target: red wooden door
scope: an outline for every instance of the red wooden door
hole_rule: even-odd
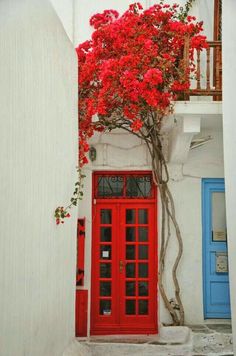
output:
[[[91,334],[144,333],[157,333],[157,280],[156,215],[156,203],[152,196],[147,199],[127,199],[123,196],[116,199],[96,199],[93,211],[94,216],[92,250],[92,282],[91,305]]]

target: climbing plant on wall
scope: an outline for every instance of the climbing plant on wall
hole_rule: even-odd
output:
[[[177,270],[183,251],[182,237],[176,217],[173,197],[168,186],[169,177],[167,164],[163,154],[161,128],[166,117],[173,112],[173,103],[179,94],[189,88],[189,75],[195,71],[193,54],[195,49],[201,49],[207,46],[205,36],[200,35],[202,28],[202,22],[196,22],[195,17],[187,15],[186,8],[181,8],[176,4],[171,6],[161,2],[144,11],[140,3],[131,4],[128,9],[121,17],[116,10],[106,10],[101,14],[93,15],[89,23],[95,28],[91,39],[79,45],[77,49],[79,68],[79,123],[80,127],[79,140],[80,145],[79,158],[80,168],[88,162],[86,155],[89,150],[89,139],[97,131],[106,132],[118,128],[122,129],[142,139],[146,144],[151,157],[153,177],[154,182],[158,187],[161,200],[162,218],[160,242],[159,287],[164,303],[170,314],[174,325],[184,325],[184,312],[177,275]],[[175,303],[167,295],[164,282],[165,260],[169,242],[171,238],[177,238],[178,247],[172,269]],[[55,214],[58,225],[67,216],[69,207],[76,204],[82,194],[80,181],[76,187],[70,205],[66,208],[57,208]],[[187,64],[184,60],[184,51],[188,48],[190,60]],[[188,8],[193,1],[188,1]]]

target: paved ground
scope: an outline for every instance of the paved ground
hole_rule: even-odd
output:
[[[196,325],[188,326],[192,329],[193,345],[193,355],[209,355],[207,356],[214,355],[233,355],[233,351],[232,330],[231,325],[227,323],[228,324],[212,324]]]
[[[89,339],[82,339],[78,338],[71,352],[63,356],[132,356],[130,355],[139,356],[233,356],[232,332],[230,323],[222,324],[218,324],[190,325],[188,327],[178,327],[162,328],[163,332],[158,335],[142,335],[104,336],[92,337]]]

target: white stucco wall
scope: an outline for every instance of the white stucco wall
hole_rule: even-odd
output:
[[[75,44],[77,45],[81,43],[90,38],[93,31],[93,28],[89,24],[89,20],[91,16],[97,13],[100,13],[107,9],[115,9],[121,14],[128,9],[130,3],[131,4],[135,2],[131,0],[102,0],[104,1],[90,0],[88,5],[88,0],[75,0]],[[145,8],[147,5],[149,0],[141,0],[139,1]]]
[[[208,38],[209,40],[213,40],[214,19],[214,0],[197,0],[195,1],[194,1],[191,13],[195,15],[199,21],[203,21],[203,25],[204,33]]]
[[[235,257],[236,245],[235,233],[236,229],[235,208],[236,194],[236,168],[235,163],[236,141],[235,134],[236,130],[235,111],[235,93],[236,71],[236,61],[235,63],[236,46],[235,37],[232,31],[235,23],[236,1],[230,0],[226,2],[222,2],[222,18],[223,50],[223,91],[224,95],[223,102],[223,121],[224,143],[225,176],[226,194],[227,231],[228,241],[229,260],[230,292],[231,302],[232,322],[234,342],[234,351],[236,354],[236,277],[235,273],[236,267],[236,261]]]
[[[68,36],[72,43],[74,42],[74,17],[75,11],[74,13],[75,7],[75,0],[50,0],[56,13],[62,24]]]
[[[77,90],[76,86],[77,72],[77,60],[72,46],[50,4],[47,0],[0,1],[0,137],[1,158],[0,163],[1,178],[0,193],[1,198],[0,213],[0,344],[0,356],[60,356],[74,336],[75,256],[76,250],[76,210],[70,220],[61,226],[56,226],[53,215],[55,208],[59,205],[65,205],[69,198],[76,178],[75,171],[77,156]]]
[[[183,167],[183,180],[175,182],[171,180],[170,187],[175,201],[176,213],[182,234],[184,247],[184,254],[179,266],[179,279],[181,287],[183,303],[185,308],[185,318],[186,324],[196,324],[204,322],[203,307],[203,288],[202,233],[202,178],[224,177],[222,150],[223,150],[222,139],[222,132],[213,128],[210,130],[201,130],[201,136],[208,136],[210,133],[214,139],[205,145],[190,151],[187,162]],[[168,253],[168,260],[174,259],[177,244],[172,240],[172,253]],[[161,321],[168,321],[165,309],[161,309]],[[170,271],[166,273],[167,278],[171,278]]]

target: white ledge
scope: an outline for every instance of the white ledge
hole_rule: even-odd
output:
[[[221,115],[222,113],[222,102],[220,101],[176,101],[174,105],[174,114],[177,115],[189,114],[194,115]]]

